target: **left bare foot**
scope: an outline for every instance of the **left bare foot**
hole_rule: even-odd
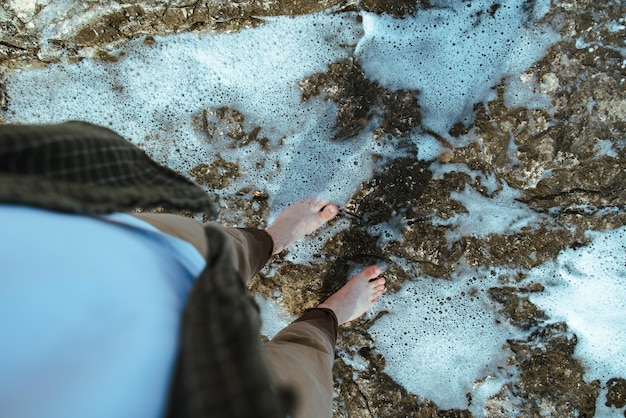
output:
[[[338,214],[338,209],[336,205],[323,201],[312,199],[307,199],[290,205],[280,213],[272,225],[266,230],[272,238],[274,243],[273,254],[277,254],[296,241],[319,228]]]
[[[379,296],[385,292],[385,278],[380,277],[381,271],[380,267],[373,265],[365,269],[353,277],[340,289],[317,307],[330,309],[334,312],[340,325],[358,318],[362,315],[378,301]]]

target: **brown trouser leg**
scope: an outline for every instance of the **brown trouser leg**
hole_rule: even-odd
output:
[[[272,340],[264,345],[263,349],[276,385],[280,387],[288,387],[296,393],[296,405],[295,418],[308,418],[331,417],[332,413],[333,383],[332,374],[338,325],[335,315],[331,310],[318,308],[308,310],[298,319],[279,332]]]
[[[276,387],[288,387],[296,393],[296,411],[293,418],[307,418],[330,417],[332,413],[332,403],[333,385],[332,374],[338,325],[335,315],[330,309],[309,309],[298,319],[279,332],[271,341],[264,345],[263,350]],[[206,255],[210,244],[206,242],[204,227],[217,228],[226,233],[230,238],[228,245],[234,254],[236,268],[247,283],[263,266],[271,255],[273,244],[270,236],[264,230],[243,228],[230,228],[211,223],[204,224],[189,218],[168,214],[142,214],[133,214],[164,232],[187,241],[196,247],[201,254]]]

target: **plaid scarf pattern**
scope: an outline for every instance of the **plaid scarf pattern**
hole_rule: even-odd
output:
[[[109,129],[82,122],[67,122],[54,125],[0,125],[0,200],[6,203],[24,204],[64,212],[88,214],[102,214],[117,211],[129,211],[137,208],[150,209],[159,207],[169,210],[187,210],[206,213],[213,218],[217,214],[209,196],[199,187],[179,174],[156,163],[143,152]]]

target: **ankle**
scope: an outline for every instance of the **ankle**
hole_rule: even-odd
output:
[[[326,301],[317,306],[318,309],[322,309],[327,310],[332,312],[337,321],[338,325],[341,325],[349,321],[348,320],[343,313],[342,309],[331,302]]]

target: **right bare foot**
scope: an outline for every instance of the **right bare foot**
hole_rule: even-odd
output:
[[[380,267],[374,265],[367,268],[351,278],[345,285],[321,304],[317,307],[330,309],[334,312],[340,325],[360,317],[364,313],[376,303],[380,295],[384,293],[385,289],[385,279],[378,276],[382,273]]]

